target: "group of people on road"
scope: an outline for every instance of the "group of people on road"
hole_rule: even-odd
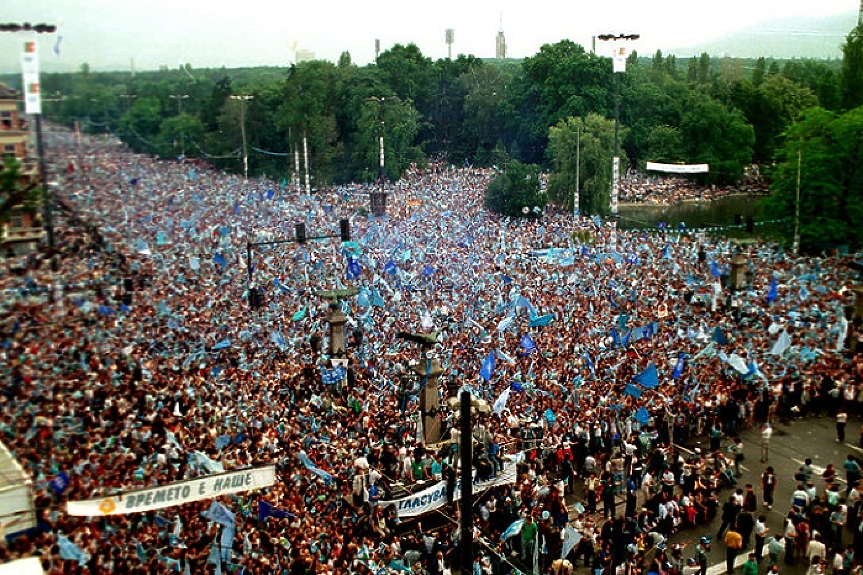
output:
[[[863,359],[849,353],[862,333],[844,311],[853,301],[851,274],[837,256],[795,257],[773,244],[758,242],[740,249],[724,237],[654,230],[617,232],[595,220],[550,212],[521,219],[501,218],[482,209],[482,197],[494,171],[433,165],[409,170],[390,194],[387,219],[366,218],[363,188],[337,187],[309,194],[263,179],[246,180],[197,165],[133,154],[111,138],[82,138],[55,129],[48,140],[49,159],[59,175],[56,254],[10,257],[3,261],[0,370],[8,384],[0,397],[0,435],[33,479],[37,528],[7,535],[0,561],[37,554],[47,574],[72,573],[445,573],[458,559],[457,505],[442,506],[419,524],[388,503],[400,489],[452,481],[458,450],[425,444],[418,425],[418,393],[402,377],[419,352],[395,337],[400,332],[439,332],[440,392],[444,399],[465,388],[495,406],[474,425],[478,465],[518,461],[517,480],[482,493],[475,524],[477,569],[504,574],[535,560],[540,571],[565,569],[561,553],[598,569],[666,570],[664,543],[675,531],[709,523],[719,511],[719,489],[737,488],[727,441],[758,421],[845,406],[859,410]],[[229,526],[209,518],[211,500],[142,513],[83,518],[65,514],[65,503],[272,463],[279,478],[273,488],[218,498],[231,518]],[[356,286],[360,293],[342,304],[348,319],[346,372],[334,370],[326,353],[328,305],[315,292]],[[250,246],[290,237],[301,221],[311,237],[338,234],[338,219],[350,218],[352,241]],[[741,250],[748,258],[747,281],[733,285],[730,258]],[[715,433],[724,445],[701,453],[678,448]],[[252,310],[245,300],[252,286],[266,294],[263,307]],[[579,246],[571,237],[575,229],[591,230],[597,241]],[[816,516],[811,497],[791,523]],[[458,414],[442,412],[445,440]]]

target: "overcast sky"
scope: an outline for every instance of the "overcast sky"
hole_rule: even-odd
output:
[[[374,60],[375,39],[379,37],[383,50],[397,43],[415,42],[425,55],[437,59],[446,56],[445,29],[455,29],[453,52],[493,58],[496,34],[502,22],[510,57],[521,58],[535,54],[541,45],[568,38],[589,48],[592,35],[604,33],[640,33],[641,39],[632,46],[643,54],[696,45],[761,21],[787,17],[824,16],[857,10],[859,0],[725,0],[712,2],[695,0],[585,0],[433,0],[426,2],[395,0],[139,0],[0,0],[0,22],[50,22],[59,26],[57,35],[43,35],[39,43],[43,71],[75,70],[87,61],[93,70],[129,70],[133,59],[138,70],[191,63],[193,67],[283,65],[293,62],[296,49],[313,51],[318,58],[336,61],[343,50],[349,51],[354,62],[362,65]],[[20,71],[21,34],[0,33],[0,72]],[[52,52],[58,35],[60,56]]]

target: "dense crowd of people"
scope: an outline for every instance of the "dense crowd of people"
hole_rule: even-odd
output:
[[[683,233],[617,232],[617,250],[608,249],[608,227],[554,213],[512,221],[484,211],[481,198],[492,171],[436,165],[410,170],[392,191],[386,220],[361,216],[369,199],[362,188],[337,188],[309,195],[269,180],[244,180],[196,165],[133,154],[111,139],[84,138],[83,151],[66,132],[54,131],[47,142],[53,172],[59,176],[56,255],[52,263],[40,254],[6,258],[0,283],[5,291],[0,329],[4,389],[0,401],[2,439],[33,478],[37,528],[8,536],[0,561],[38,554],[47,573],[445,573],[458,558],[458,506],[450,503],[416,522],[387,504],[396,490],[439,480],[453,483],[459,455],[451,445],[425,446],[417,426],[418,399],[400,376],[419,352],[395,333],[439,331],[440,396],[449,398],[465,387],[495,407],[474,426],[477,465],[490,464],[492,476],[508,461],[518,461],[517,481],[484,491],[476,511],[477,571],[508,574],[518,567],[565,573],[574,562],[626,574],[687,568],[680,551],[662,544],[677,530],[710,522],[719,513],[725,530],[753,532],[772,565],[782,540],[760,533],[752,486],[736,485],[734,440],[741,430],[775,418],[840,407],[860,411],[863,392],[860,326],[844,314],[853,301],[850,273],[836,257],[797,258],[766,242],[744,247],[749,265],[742,290],[731,292],[730,259],[740,249],[725,238]],[[272,488],[217,498],[232,524],[213,522],[208,500],[144,513],[77,518],[64,513],[66,503],[268,463],[277,464],[278,480]],[[854,487],[838,500],[827,482],[792,507],[783,539],[796,542],[807,525],[854,567],[863,549],[848,548],[836,521],[857,525],[860,491]],[[349,370],[336,380],[311,338],[327,339],[326,304],[315,291],[356,285],[361,293],[347,301]],[[355,246],[331,240],[248,248],[248,243],[294,236],[294,223],[303,221],[310,236],[338,234],[338,218],[350,218]],[[252,310],[245,299],[251,284],[265,292],[264,307]],[[596,243],[573,246],[573,229],[592,229]],[[684,450],[695,436],[710,436],[710,451]],[[704,573],[709,539],[701,539],[697,567]],[[772,492],[769,476],[756,488],[765,505]],[[455,414],[444,413],[445,438],[453,438]],[[719,500],[722,488],[732,490],[736,513]]]

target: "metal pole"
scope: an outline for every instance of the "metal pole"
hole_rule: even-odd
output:
[[[55,252],[55,243],[53,223],[52,196],[48,183],[47,172],[45,164],[41,114],[34,114],[37,145],[37,152],[39,168],[43,189],[43,209],[44,223],[47,236],[49,255],[53,264]]]
[[[796,182],[795,220],[793,247],[793,252],[795,256],[798,255],[800,244],[800,233],[799,229],[800,223],[800,197],[801,175],[802,150],[798,150],[798,166]]]
[[[247,143],[245,127],[245,100],[241,98],[241,130],[243,153],[243,158],[244,180],[248,180],[248,164]]]
[[[305,167],[305,186],[307,195],[311,195],[310,183],[309,164],[309,157],[308,152],[307,137],[304,131],[303,140],[304,163]]]
[[[461,522],[462,574],[469,575],[473,574],[473,515],[472,506],[473,502],[472,483],[473,478],[472,469],[472,437],[471,414],[471,395],[469,391],[463,390],[460,397],[461,439],[461,444],[459,448],[461,453],[461,498],[460,502]]]
[[[617,252],[617,202],[620,183],[620,139],[618,135],[620,127],[620,72],[615,72],[614,95],[614,158],[612,159],[611,170],[611,234],[609,238],[609,247],[612,252]]]
[[[573,201],[573,216],[579,216],[580,188],[580,122],[577,126],[577,152],[576,157],[577,161],[576,166],[576,184]]]

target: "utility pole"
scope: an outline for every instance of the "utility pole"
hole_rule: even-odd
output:
[[[614,151],[612,169],[612,177],[610,199],[611,221],[611,230],[609,242],[610,251],[617,252],[617,222],[620,170],[620,154],[619,135],[621,76],[625,72],[626,60],[626,50],[622,45],[618,46],[619,41],[637,40],[640,36],[636,34],[603,34],[596,37],[602,41],[612,41],[614,46],[613,55],[613,72],[615,79],[615,112],[614,135]]]
[[[573,212],[574,218],[578,216],[580,212],[579,202],[580,202],[580,126],[580,122],[577,126],[577,142],[576,165],[576,185],[573,200]]]
[[[248,181],[248,161],[247,142],[245,126],[245,105],[247,101],[253,99],[253,95],[231,95],[230,98],[234,100],[238,100],[240,103],[240,119],[242,143],[244,180]]]
[[[182,116],[183,112],[182,108],[183,106],[183,101],[191,97],[187,94],[178,94],[176,95],[169,95],[169,98],[177,100],[178,106],[178,116]],[[184,131],[181,123],[181,152],[184,157],[185,155],[185,136]]]
[[[796,257],[799,253],[800,241],[800,198],[801,176],[802,150],[798,150],[798,166],[796,180],[795,218],[793,245],[793,252]]]
[[[303,150],[304,156],[305,178],[305,186],[307,195],[311,195],[310,183],[309,164],[309,156],[307,138],[305,131],[304,130],[303,137]]]

